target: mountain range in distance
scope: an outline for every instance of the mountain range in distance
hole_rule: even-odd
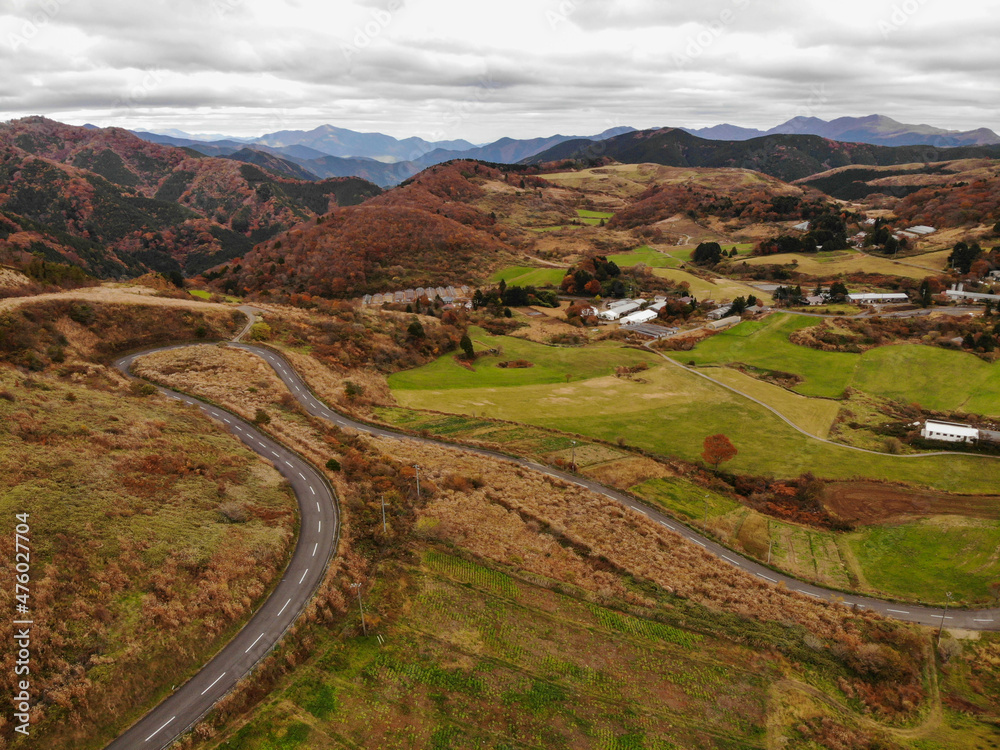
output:
[[[938,147],[950,147],[1000,144],[1000,137],[987,127],[966,131],[948,130],[924,124],[916,125],[905,124],[885,116],[876,114],[863,117],[842,117],[829,121],[814,117],[799,116],[766,131],[726,124],[694,129],[690,128],[680,128],[687,132],[705,139],[734,141],[745,140],[771,135],[815,135],[838,141],[890,146],[928,145]]]
[[[391,187],[436,164],[456,159],[471,159],[495,163],[519,163],[571,141],[600,141],[638,131],[630,127],[615,127],[593,136],[553,136],[527,139],[501,138],[491,143],[476,145],[466,140],[428,141],[419,137],[397,138],[378,132],[360,132],[331,125],[322,125],[311,130],[283,130],[252,138],[227,136],[220,134],[191,134],[177,128],[160,132],[132,131],[139,137],[155,143],[186,148],[205,155],[255,162],[262,158],[251,155],[251,150],[272,155],[269,166],[297,179],[357,176],[383,187]],[[1000,144],[1000,137],[987,127],[966,131],[949,130],[928,125],[909,125],[878,114],[861,117],[843,117],[828,121],[815,117],[795,117],[767,131],[728,124],[702,128],[678,128],[702,139],[718,141],[744,141],[775,135],[812,135],[840,142],[887,146],[928,146],[943,148]]]
[[[150,142],[189,149],[205,155],[246,161],[246,149],[263,151],[307,171],[318,179],[353,176],[360,177],[383,187],[396,185],[430,166],[456,159],[470,159],[499,163],[516,163],[565,141],[576,140],[594,141],[633,131],[631,127],[617,127],[592,136],[576,136],[556,135],[541,138],[525,139],[502,138],[492,143],[477,146],[465,140],[429,141],[415,137],[399,139],[380,133],[363,133],[329,125],[324,125],[309,131],[288,130],[267,134],[255,139],[227,138],[212,140],[178,137],[176,129],[171,134],[131,131],[137,136]],[[302,178],[290,167],[286,172],[291,176]]]

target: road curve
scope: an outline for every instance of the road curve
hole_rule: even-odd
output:
[[[336,549],[340,526],[338,503],[324,477],[298,456],[230,412],[168,389],[158,388],[162,395],[197,407],[232,430],[247,447],[271,461],[290,483],[298,500],[301,522],[300,536],[285,574],[275,590],[242,630],[205,667],[108,746],[106,750],[162,750],[193,725],[236,685],[278,642],[306,606],[324,576],[329,561]],[[450,444],[352,420],[327,407],[310,389],[287,360],[271,348],[233,342],[233,346],[265,359],[308,413],[336,425],[384,438],[409,440],[459,450],[534,470],[607,497],[643,515],[723,561],[775,586],[779,585],[804,596],[877,612],[892,619],[925,625],[983,631],[1000,631],[1000,609],[962,610],[904,604],[835,591],[797,580],[745,557],[696,532],[671,517],[626,494],[587,478],[554,469],[534,461],[481,448]],[[188,346],[178,345],[146,350],[120,358],[114,365],[127,375],[135,359],[145,354]]]
[[[289,482],[297,498],[300,526],[297,542],[284,574],[272,593],[235,637],[193,677],[107,746],[108,750],[161,750],[198,721],[269,653],[303,611],[324,578],[329,562],[337,547],[340,529],[340,512],[334,493],[324,477],[296,454],[254,428],[251,424],[227,411],[165,388],[158,388],[161,394],[198,408],[233,432],[246,446],[272,463]],[[135,359],[145,354],[181,346],[152,349],[122,357],[113,364],[127,376]]]

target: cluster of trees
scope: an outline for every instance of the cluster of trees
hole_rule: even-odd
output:
[[[746,297],[742,296],[739,296],[735,298],[726,314],[727,316],[742,315],[745,310],[758,304],[757,298],[751,294]]]
[[[734,247],[729,251],[722,248],[718,242],[702,242],[696,248],[692,254],[691,261],[696,264],[701,265],[711,266],[718,263],[725,258],[736,257],[739,251]]]
[[[759,187],[733,186],[724,193],[705,187],[688,183],[653,185],[637,197],[634,202],[614,216],[609,222],[609,227],[629,229],[651,224],[681,213],[695,219],[701,216],[716,216],[751,223],[811,218],[828,210],[828,204],[821,200],[809,200],[793,195],[775,195],[780,185]]]
[[[948,259],[949,267],[953,268],[963,274],[968,274],[972,271],[974,264],[985,256],[978,242],[968,243],[961,241],[954,245],[953,249]],[[979,267],[984,272],[989,269],[989,264],[983,260]],[[981,273],[977,275],[985,275]]]
[[[924,224],[937,227],[955,227],[985,223],[992,224],[1000,217],[1000,177],[993,176],[966,184],[929,187],[920,190],[906,197],[893,210],[907,225]]]
[[[760,242],[754,250],[754,255],[770,255],[784,253],[802,252],[807,253],[844,249],[848,247],[846,222],[842,215],[830,212],[821,214],[811,219],[809,230],[800,236],[784,235]]]
[[[568,294],[575,294],[621,298],[626,295],[628,289],[622,278],[622,271],[613,261],[609,261],[606,256],[595,256],[582,260],[568,270],[561,283],[561,289]]]
[[[519,307],[534,305],[553,308],[558,307],[558,297],[555,292],[548,290],[541,290],[531,285],[523,287],[515,285],[508,287],[502,280],[499,286],[485,291],[478,289],[474,293],[472,301],[473,309],[478,310],[485,309],[493,311],[495,315],[503,314],[507,317],[511,317],[509,307]]]
[[[800,285],[792,286],[779,286],[772,294],[775,303],[782,304],[793,307],[805,304],[805,295]]]

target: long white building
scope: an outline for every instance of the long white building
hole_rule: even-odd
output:
[[[620,319],[620,325],[625,326],[637,325],[649,322],[657,318],[657,312],[651,309],[647,309],[634,312],[625,316]]]
[[[967,425],[933,420],[927,420],[920,433],[923,438],[932,440],[950,442],[964,442],[969,443],[977,441],[981,437],[978,429]]]

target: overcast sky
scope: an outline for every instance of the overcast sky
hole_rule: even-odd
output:
[[[0,120],[40,113],[65,122],[248,135],[323,124],[433,139],[463,138],[482,143],[503,136],[586,135],[615,126],[703,126],[727,122],[766,129],[792,117],[885,114],[902,121],[958,129],[1000,126],[1000,16],[983,0],[684,0],[53,0],[0,0]]]

